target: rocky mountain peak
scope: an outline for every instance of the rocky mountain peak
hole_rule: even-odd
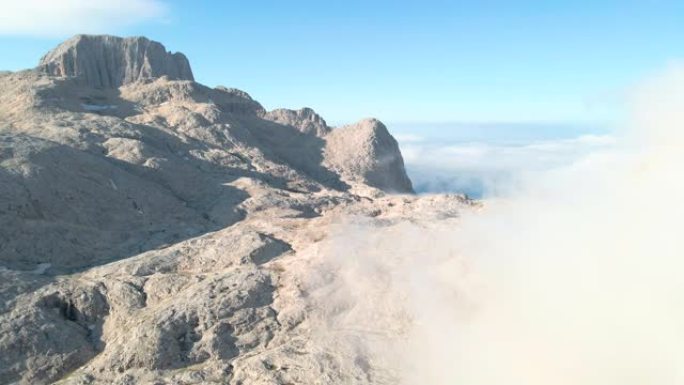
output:
[[[384,124],[376,119],[370,118],[334,130],[327,136],[326,157],[328,165],[347,178],[387,191],[403,193],[413,193],[412,184],[406,173],[402,156],[397,142],[389,132]]]
[[[82,35],[72,38],[45,56],[37,70],[0,74],[0,383],[84,385],[113,384],[277,384],[294,383],[371,384],[385,381],[374,373],[386,373],[369,352],[338,343],[337,333],[328,333],[329,301],[340,280],[326,264],[357,244],[353,237],[338,237],[338,226],[349,223],[351,229],[388,229],[378,239],[395,234],[390,226],[419,222],[431,225],[457,218],[471,203],[457,196],[414,196],[397,142],[379,120],[371,119],[334,129],[311,109],[268,111],[244,91],[223,87],[210,88],[194,81],[187,59],[148,39]]]
[[[144,79],[166,76],[173,80],[195,80],[188,60],[182,53],[169,53],[162,44],[143,37],[132,37],[124,38],[106,35],[77,35],[61,44],[42,58],[39,63],[38,70],[53,76],[76,77],[82,84],[98,88],[115,88]]]

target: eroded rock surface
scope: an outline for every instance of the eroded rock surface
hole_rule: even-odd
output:
[[[188,60],[182,53],[168,53],[163,45],[143,37],[123,38],[112,36],[101,36],[79,35],[66,41],[42,58],[38,68],[50,75],[75,77],[84,84],[94,87],[113,88],[147,78],[156,78],[164,76],[174,80],[194,80]]]
[[[269,112],[264,115],[265,118],[281,124],[297,128],[301,133],[311,134],[322,137],[329,133],[331,129],[322,117],[309,108],[303,108],[298,110],[281,109],[277,109]]]
[[[359,217],[381,226],[392,226],[398,223],[447,220],[472,207],[472,203],[460,196],[414,197],[397,144],[382,123],[374,119],[331,130],[322,118],[309,109],[267,111],[243,91],[223,87],[211,88],[195,83],[184,55],[167,53],[162,45],[142,38],[124,39],[107,36],[78,36],[44,57],[37,70],[0,74],[0,384],[281,384],[378,383],[372,359],[359,353],[322,351],[312,334],[316,320],[305,282],[311,265],[323,256],[331,225]]]
[[[402,156],[396,141],[381,122],[375,119],[366,119],[354,124],[342,127],[331,132],[326,142],[326,161],[332,168],[350,180],[378,188],[385,191],[401,193],[413,193],[413,188],[410,180],[406,174]]]

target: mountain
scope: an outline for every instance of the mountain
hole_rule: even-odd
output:
[[[311,109],[267,111],[244,91],[223,87],[212,88],[196,83],[185,55],[167,52],[162,44],[143,38],[78,35],[46,54],[35,69],[0,74],[0,384],[94,383],[222,383],[317,383],[323,372],[330,383],[371,382],[367,367],[355,367],[343,373],[336,369],[348,356],[321,358],[310,335],[311,323],[302,277],[301,261],[313,262],[325,256],[315,250],[326,242],[332,225],[354,218],[365,218],[383,226],[403,220],[419,221],[453,217],[473,204],[461,196],[415,197],[396,141],[381,122],[373,119],[334,129]]]
[[[37,67],[47,75],[70,77],[77,79],[82,84],[97,88],[114,88],[148,78],[156,78],[164,76],[174,80],[194,80],[190,65],[184,54],[167,52],[164,46],[157,42],[151,41],[143,37],[123,38],[112,36],[99,36],[79,35],[66,41],[44,56]]]

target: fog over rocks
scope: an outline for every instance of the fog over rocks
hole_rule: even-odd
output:
[[[332,128],[311,109],[267,111],[244,91],[223,87],[211,88],[195,82],[187,58],[145,38],[79,35],[44,56],[36,69],[0,74],[0,384],[30,384],[200,384],[377,383],[371,357],[322,352],[311,335],[314,319],[304,283],[308,266],[320,257],[331,225],[361,217],[379,226],[452,218],[476,206],[461,196],[415,196],[396,142],[381,122],[371,118],[340,128]]]

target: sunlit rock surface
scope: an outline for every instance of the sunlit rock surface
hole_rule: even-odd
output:
[[[120,38],[108,36],[76,36],[46,55],[35,70],[0,74],[0,383],[45,384],[59,381],[64,384],[206,384],[377,383],[377,369],[364,353],[323,352],[311,334],[316,322],[304,282],[310,266],[322,257],[331,225],[363,217],[380,227],[400,222],[446,220],[473,206],[461,196],[415,197],[396,143],[381,122],[371,119],[341,128],[330,128],[312,109],[267,111],[244,91],[222,87],[210,88],[194,82],[189,63],[182,54],[169,54],[161,44],[142,38]]]

